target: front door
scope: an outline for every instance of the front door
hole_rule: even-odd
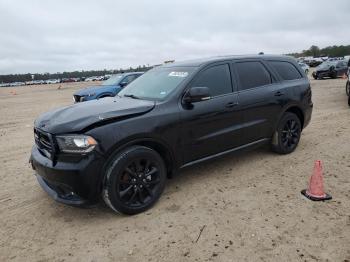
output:
[[[181,112],[182,130],[181,134],[183,143],[184,155],[184,161],[185,163],[206,157],[223,151],[241,144],[240,139],[240,131],[239,127],[241,119],[239,111],[238,96],[232,86],[230,67],[228,63],[212,65],[199,72],[191,82],[188,87],[208,87],[210,91],[211,99],[204,101],[194,103],[189,107],[181,104]]]

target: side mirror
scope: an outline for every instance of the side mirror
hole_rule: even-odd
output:
[[[128,83],[126,82],[122,82],[119,84],[121,87],[125,87]]]
[[[209,88],[207,87],[191,87],[185,94],[183,100],[185,103],[190,104],[196,102],[198,102],[208,100],[211,98],[210,95]]]

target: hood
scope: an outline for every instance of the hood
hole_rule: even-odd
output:
[[[35,120],[34,126],[44,131],[54,134],[70,133],[82,131],[84,129],[96,124],[102,124],[107,121],[121,118],[125,119],[134,116],[146,113],[152,110],[155,106],[155,102],[151,101],[134,99],[125,97],[108,97],[103,99],[84,102],[75,104],[44,113]]]
[[[111,92],[113,89],[113,91],[118,88],[119,88],[119,85],[101,85],[97,86],[92,86],[79,90],[74,93],[74,95],[84,96],[96,93],[96,92],[100,93],[107,92]]]

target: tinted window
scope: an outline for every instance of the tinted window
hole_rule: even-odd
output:
[[[208,87],[210,91],[210,95],[212,96],[216,96],[229,93],[232,92],[232,91],[229,66],[226,64],[222,65],[219,65],[211,67],[199,73],[199,75],[195,80],[191,86],[194,87]]]
[[[261,86],[266,85],[271,83],[271,78],[270,74],[263,65],[263,64],[259,62],[255,62],[251,61],[253,62],[240,62],[235,64],[236,68],[239,78],[241,86],[240,89],[243,90],[247,89]]]
[[[300,79],[302,76],[299,71],[298,71],[294,65],[288,62],[278,61],[269,61],[270,65],[274,68],[283,80],[291,80]]]

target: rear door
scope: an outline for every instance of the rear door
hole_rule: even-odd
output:
[[[238,80],[238,98],[243,118],[242,125],[242,130],[244,134],[244,144],[248,144],[262,139],[271,137],[273,132],[272,127],[281,107],[279,101],[285,95],[278,88],[276,78],[271,72],[266,64],[260,60],[239,60],[232,63],[235,70],[236,77]]]
[[[218,153],[224,150],[241,144],[240,128],[239,130],[241,118],[238,105],[237,94],[233,88],[231,77],[231,72],[229,63],[218,63],[205,68],[196,75],[187,88],[194,87],[208,87],[210,91],[211,99],[195,103],[190,107],[185,106],[181,103],[182,137],[184,152],[184,159],[185,163]]]

